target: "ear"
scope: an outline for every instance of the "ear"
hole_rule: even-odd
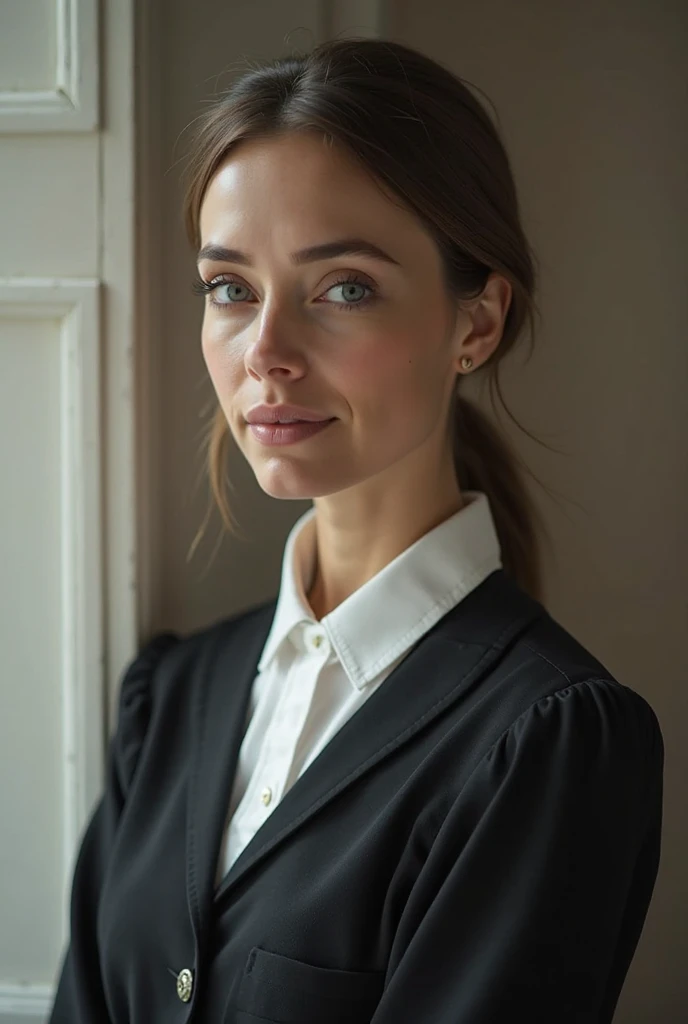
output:
[[[457,326],[461,324],[461,330],[457,331],[456,340],[457,345],[456,366],[457,372],[466,373],[461,367],[460,360],[467,355],[471,357],[474,369],[486,361],[499,344],[503,333],[504,325],[512,299],[512,287],[507,278],[496,272],[491,272],[479,297],[463,301],[461,305],[461,314],[457,319]]]

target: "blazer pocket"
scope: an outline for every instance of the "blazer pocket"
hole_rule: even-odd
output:
[[[236,997],[235,1009],[276,1024],[367,1024],[372,1016],[383,992],[384,971],[355,971],[321,967],[255,946],[251,949]]]

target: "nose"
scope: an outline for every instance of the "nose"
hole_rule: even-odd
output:
[[[276,371],[298,377],[305,372],[304,329],[295,324],[292,317],[284,310],[284,305],[279,309],[274,304],[271,309],[265,308],[262,316],[252,325],[253,335],[246,349],[245,358],[247,372],[253,372],[255,376],[265,377]]]

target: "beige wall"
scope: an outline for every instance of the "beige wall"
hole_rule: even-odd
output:
[[[448,4],[442,0],[398,0],[395,6],[394,37],[411,42],[485,90],[498,109],[520,190],[526,225],[541,262],[542,333],[531,362],[516,361],[508,380],[516,416],[526,427],[566,455],[551,454],[516,431],[520,450],[537,476],[564,497],[558,504],[536,489],[554,535],[557,559],[547,570],[549,609],[626,683],[648,698],[660,718],[666,745],[665,823],[660,876],[641,941],[618,1006],[617,1021],[626,1023],[688,1020],[688,990],[684,968],[688,954],[687,834],[684,814],[688,760],[685,740],[688,668],[688,481],[686,450],[688,443],[688,287],[688,191],[685,184],[688,161],[688,6],[678,3],[613,0],[555,3],[539,0]]]
[[[530,468],[559,498],[534,487],[555,539],[556,556],[547,566],[547,605],[622,681],[647,696],[660,717],[666,744],[664,853],[653,904],[617,1011],[618,1024],[682,1020],[688,1006],[686,975],[688,900],[686,869],[688,835],[681,819],[686,773],[687,565],[688,481],[686,473],[688,365],[686,276],[688,108],[684,54],[688,45],[688,7],[678,2],[491,0],[459,5],[440,0],[401,0],[389,5],[389,35],[424,50],[485,90],[497,106],[521,195],[525,224],[540,258],[542,327],[533,359],[514,358],[505,381],[510,407],[525,427],[564,454],[549,453],[502,419]],[[152,73],[159,57],[159,92],[152,117],[160,137],[160,168],[143,219],[160,217],[160,251],[143,271],[157,297],[149,325],[151,372],[148,423],[160,448],[151,460],[149,498],[152,562],[150,601],[143,631],[167,627],[187,630],[269,596],[278,586],[282,548],[288,529],[309,503],[281,504],[263,495],[238,452],[232,474],[237,514],[250,544],[224,540],[209,570],[219,519],[190,565],[184,559],[206,506],[205,483],[197,488],[202,407],[212,398],[199,347],[200,303],[189,294],[194,262],[181,232],[178,160],[186,148],[182,132],[227,75],[216,77],[243,53],[255,58],[285,52],[284,35],[300,26],[321,33],[324,4],[303,2],[249,4],[169,0],[155,20]],[[309,34],[298,30],[289,40],[307,47]]]

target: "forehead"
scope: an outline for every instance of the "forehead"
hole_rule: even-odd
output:
[[[227,241],[227,237],[246,229],[275,233],[283,229],[289,232],[289,243],[305,237],[319,241],[331,233],[359,234],[369,237],[376,232],[388,239],[391,233],[403,245],[405,239],[418,241],[420,223],[399,201],[389,196],[382,187],[344,147],[336,143],[331,146],[316,134],[300,133],[271,139],[242,141],[220,165],[207,188],[200,211],[201,242]]]

